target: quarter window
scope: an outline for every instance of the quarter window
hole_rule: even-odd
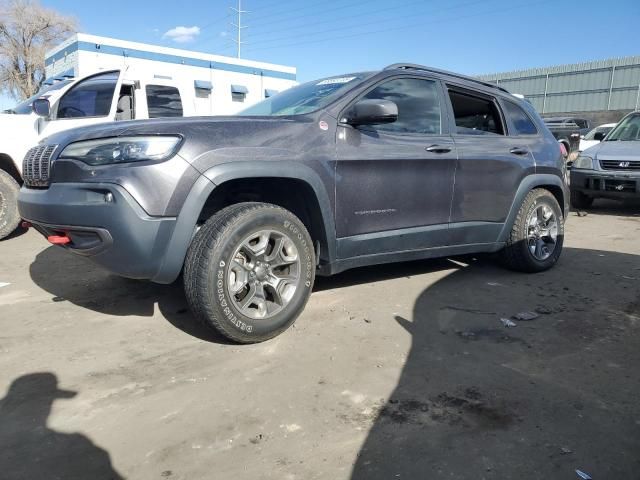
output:
[[[60,100],[57,111],[57,118],[102,117],[109,115],[119,74],[119,72],[110,72],[93,76],[79,83],[71,88]]]
[[[183,109],[180,94],[178,89],[170,86],[152,85],[146,85],[146,93],[149,116],[149,118],[176,117],[183,117]]]
[[[449,90],[449,94],[454,113],[456,128],[458,134],[472,134],[476,135],[493,134],[504,135],[505,131],[501,121],[501,117],[494,99],[472,95],[455,90]]]
[[[421,134],[441,134],[441,110],[437,84],[433,81],[408,78],[389,80],[376,87],[364,96],[365,99],[380,99],[392,101],[398,106],[398,120],[392,123],[368,127],[383,132]]]
[[[514,135],[532,135],[537,134],[537,129],[530,118],[523,109],[514,103],[512,102],[506,101],[504,102],[506,115],[511,119],[511,122],[515,130]]]

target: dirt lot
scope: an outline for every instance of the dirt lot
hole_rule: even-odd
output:
[[[180,286],[160,286],[110,276],[84,260],[50,246],[33,231],[0,243],[0,286],[0,327],[0,478],[5,479],[347,479],[575,479],[577,468],[597,479],[640,479],[640,209],[609,204],[591,210],[587,217],[570,216],[564,254],[555,270],[529,276],[503,270],[488,258],[463,258],[360,269],[319,281],[307,309],[295,327],[273,341],[253,346],[231,345],[196,325],[187,310]],[[540,317],[506,329],[499,319],[536,308]]]

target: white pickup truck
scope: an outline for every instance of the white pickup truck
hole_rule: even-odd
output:
[[[208,107],[202,108],[202,102],[197,103],[198,85],[194,88],[193,79],[185,79],[181,82],[166,78],[150,78],[145,80],[143,75],[137,75],[130,71],[111,70],[101,72],[77,79],[63,79],[45,87],[33,97],[0,114],[0,240],[14,231],[20,221],[17,209],[17,197],[21,182],[22,162],[26,152],[43,138],[60,131],[105,122],[126,120],[213,114]],[[201,90],[211,89],[206,85],[201,85]]]

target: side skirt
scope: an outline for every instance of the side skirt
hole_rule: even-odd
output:
[[[491,243],[481,243],[451,246],[437,247],[415,250],[411,250],[395,252],[388,252],[341,259],[331,264],[324,264],[319,266],[317,274],[323,276],[327,276],[339,273],[346,270],[359,267],[381,264],[445,257],[449,256],[476,253],[489,253],[496,252],[504,247],[504,243],[500,242],[493,242]]]

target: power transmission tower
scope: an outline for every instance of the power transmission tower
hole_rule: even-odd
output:
[[[246,43],[242,41],[242,30],[249,27],[242,25],[242,14],[250,13],[249,11],[243,10],[242,11],[241,0],[238,0],[237,8],[233,7],[228,7],[237,14],[237,24],[232,22],[231,21],[231,25],[237,29],[237,37],[234,41],[237,45],[237,58],[241,58],[241,48],[244,43]]]

